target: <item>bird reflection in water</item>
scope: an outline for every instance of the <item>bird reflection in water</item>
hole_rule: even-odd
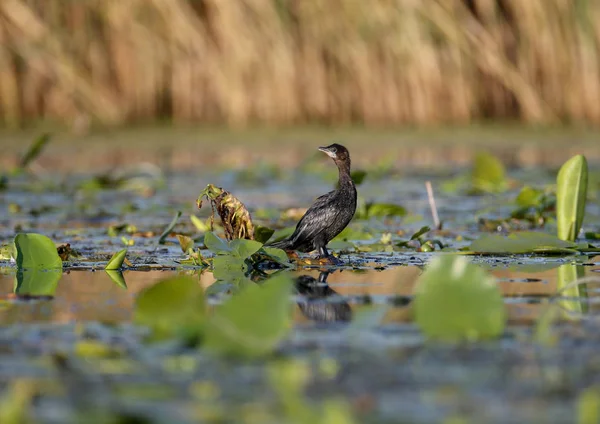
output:
[[[352,320],[352,312],[349,304],[340,298],[334,299],[337,294],[326,282],[329,272],[321,272],[318,280],[309,275],[302,275],[296,278],[295,285],[297,291],[303,298],[297,303],[304,316],[311,320],[318,322],[344,322]]]

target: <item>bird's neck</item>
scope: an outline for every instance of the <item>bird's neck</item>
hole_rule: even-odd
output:
[[[339,163],[338,165],[339,177],[339,183],[340,187],[347,185],[352,185],[352,181],[350,171],[350,164],[348,163]]]

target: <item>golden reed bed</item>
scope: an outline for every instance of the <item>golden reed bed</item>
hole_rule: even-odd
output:
[[[29,120],[50,119],[76,125],[94,120],[108,124],[168,119],[180,122],[224,123],[241,126],[256,122],[271,124],[296,124],[304,122],[386,124],[466,123],[486,119],[515,119],[530,123],[600,123],[600,2],[591,0],[146,0],[4,0],[0,2],[0,119],[4,126],[17,126]]]

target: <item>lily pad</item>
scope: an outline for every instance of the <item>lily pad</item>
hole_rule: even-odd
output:
[[[486,234],[472,242],[468,249],[473,252],[480,253],[508,254],[541,253],[575,253],[576,244],[571,242],[565,241],[549,234],[537,232],[520,232],[506,236]]]
[[[255,357],[268,354],[274,350],[281,340],[291,328],[291,305],[289,297],[292,285],[292,279],[283,273],[271,278],[261,285],[252,285],[245,288],[216,310],[206,329],[205,338],[205,346],[214,351],[228,355],[244,357]]]
[[[29,233],[21,233],[15,236],[14,243],[16,250],[16,262],[18,268],[27,269],[33,268],[44,269],[62,269],[62,261],[59,256],[55,245],[49,238],[41,234]]]
[[[484,152],[480,152],[475,157],[473,169],[471,175],[471,179],[472,189],[476,192],[497,193],[505,191],[507,187],[507,183],[506,179],[504,166],[500,160],[491,154]]]
[[[502,334],[506,321],[506,313],[502,294],[493,277],[481,268],[469,262],[464,256],[445,255],[434,259],[426,269],[417,282],[414,304],[415,321],[428,338],[450,341],[483,339],[496,337]]]
[[[216,254],[224,254],[231,253],[232,249],[228,243],[211,232],[207,232],[204,237],[204,243],[207,248],[212,252]]]
[[[153,330],[153,339],[162,339],[172,336],[183,336],[195,331],[199,331],[205,320],[205,304],[204,293],[198,282],[188,277],[174,277],[159,282],[141,292],[136,299],[133,321],[137,324],[147,326]]]
[[[241,239],[233,239],[229,245],[233,255],[241,259],[245,259],[251,256],[255,253],[262,247],[262,243],[253,240]]]

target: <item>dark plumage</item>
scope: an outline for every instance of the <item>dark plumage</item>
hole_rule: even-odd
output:
[[[289,238],[272,244],[272,246],[287,250],[295,250],[303,252],[318,250],[320,257],[330,257],[325,246],[348,225],[355,213],[357,201],[357,192],[350,175],[351,162],[349,152],[344,146],[335,144],[325,147],[319,147],[319,150],[330,156],[337,165],[339,172],[339,188],[317,198],[297,224],[294,232]]]

